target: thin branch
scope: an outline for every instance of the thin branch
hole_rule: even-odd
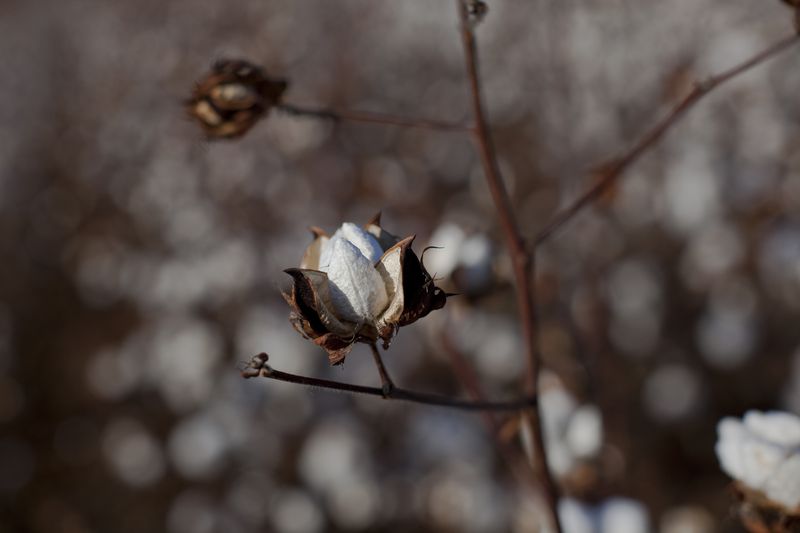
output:
[[[538,349],[538,337],[533,289],[533,258],[527,250],[500,172],[490,130],[486,120],[481,91],[475,38],[466,5],[463,0],[456,0],[460,21],[460,27],[471,98],[471,104],[475,126],[474,135],[487,182],[513,262],[514,272],[517,288],[517,300],[528,366],[526,378],[526,389],[531,397],[536,398],[538,394],[538,380],[540,365]],[[525,411],[531,425],[535,456],[533,464],[545,495],[550,520],[557,533],[562,531],[557,509],[559,492],[548,466],[540,411],[538,403]]]
[[[469,132],[473,130],[472,126],[427,119],[413,119],[378,113],[338,109],[318,108],[308,108],[296,106],[291,104],[281,103],[276,108],[294,116],[330,120],[335,122],[344,121],[367,123],[445,131],[456,131]]]
[[[512,400],[503,402],[462,400],[441,395],[414,391],[395,387],[386,395],[384,388],[371,387],[299,375],[278,371],[267,364],[268,356],[262,353],[253,357],[251,361],[242,371],[242,377],[247,378],[260,377],[318,388],[350,393],[381,397],[388,400],[396,400],[473,411],[519,411],[536,405],[536,400],[532,398]]]
[[[536,236],[533,242],[534,248],[541,244],[588,205],[596,200],[622,175],[624,171],[649,149],[656,144],[671,127],[675,124],[701,99],[710,92],[724,83],[762,63],[800,41],[800,37],[794,34],[784,38],[751,58],[732,68],[695,85],[693,89],[663,118],[642,136],[624,155],[598,168],[605,168],[598,180],[568,206],[557,213],[553,217]]]
[[[392,393],[396,388],[384,364],[381,356],[376,344],[373,342],[369,344],[373,357],[375,363],[377,367],[381,381],[382,386],[382,390],[384,397],[390,397]]]

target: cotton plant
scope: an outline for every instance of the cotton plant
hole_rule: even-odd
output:
[[[740,514],[746,526],[752,531],[762,531],[764,526],[770,531],[791,531],[780,527],[789,519],[800,524],[800,417],[790,413],[777,411],[765,412],[752,410],[747,412],[742,419],[727,417],[721,420],[717,427],[718,437],[716,453],[723,470],[736,481],[735,486],[742,499]]]

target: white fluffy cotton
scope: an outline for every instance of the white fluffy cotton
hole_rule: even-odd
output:
[[[800,508],[800,417],[785,412],[768,412],[748,411],[742,420],[730,417],[722,419],[717,426],[718,436],[716,452],[722,468],[726,473],[753,489],[761,491],[770,499],[791,509]]]
[[[387,307],[389,300],[384,280],[374,266],[380,259],[383,253],[379,244],[374,237],[354,224],[345,222],[323,246],[320,259],[320,270],[327,273],[330,284],[332,302],[339,317],[352,322],[361,323],[372,321],[376,317]]]

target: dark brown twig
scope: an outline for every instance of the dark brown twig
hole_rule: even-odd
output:
[[[538,378],[540,366],[537,344],[537,329],[533,291],[533,258],[527,249],[512,208],[511,203],[500,172],[490,130],[486,121],[480,86],[475,38],[466,5],[463,0],[456,0],[460,21],[460,27],[470,90],[471,104],[475,125],[474,135],[486,179],[512,259],[517,291],[517,300],[528,366],[526,378],[526,390],[533,399],[538,396]],[[557,509],[558,499],[558,489],[547,464],[540,410],[538,403],[525,411],[532,429],[535,468],[545,495],[550,520],[557,533],[562,531]]]
[[[241,373],[244,378],[260,377],[313,387],[350,393],[382,397],[388,400],[396,400],[473,411],[519,411],[535,405],[536,400],[531,398],[512,400],[503,402],[462,400],[441,395],[414,391],[395,387],[391,389],[387,395],[384,388],[371,387],[299,375],[278,371],[267,364],[268,358],[266,354],[256,355]]]
[[[280,103],[276,108],[294,116],[305,117],[329,120],[337,122],[344,121],[379,124],[386,125],[445,131],[456,131],[469,132],[473,130],[471,126],[426,119],[411,119],[380,113],[358,111],[338,109],[316,108],[307,108],[284,103]]]
[[[722,84],[760,64],[800,41],[800,37],[794,34],[781,40],[747,60],[732,68],[695,85],[693,89],[663,118],[641,137],[626,153],[607,164],[597,167],[605,169],[596,182],[569,205],[557,213],[553,217],[536,236],[532,246],[537,247],[545,241],[555,232],[574,217],[585,207],[600,197],[623,173],[633,163],[650,148],[657,143],[670,128],[675,124],[704,96]]]
[[[381,356],[376,344],[374,343],[369,343],[369,344],[373,358],[378,370],[381,381],[383,394],[385,398],[390,397],[395,388],[395,386],[384,364]]]

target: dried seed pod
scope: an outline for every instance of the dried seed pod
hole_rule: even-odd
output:
[[[468,0],[466,4],[467,13],[471,22],[474,24],[480,23],[488,12],[488,6],[484,1],[480,0]]]
[[[198,121],[209,138],[237,138],[245,133],[274,106],[278,104],[287,86],[286,81],[269,78],[261,68],[244,60],[220,60],[214,64],[210,73],[196,84],[191,97],[186,104],[189,114]]]
[[[299,268],[291,268],[284,271],[293,278],[292,291],[283,295],[291,308],[290,321],[297,331],[327,351],[331,364],[342,363],[355,342],[374,342],[380,339],[387,347],[400,326],[407,325],[444,306],[448,295],[435,286],[433,280],[411,248],[414,236],[401,239],[385,231],[377,215],[363,229],[352,223],[345,223],[330,237],[318,228],[312,228],[315,239],[305,251]]]
[[[768,499],[762,492],[751,489],[742,483],[737,482],[732,485],[732,490],[738,501],[737,513],[743,525],[748,532],[755,533],[800,533],[800,510],[788,510],[784,507]]]

